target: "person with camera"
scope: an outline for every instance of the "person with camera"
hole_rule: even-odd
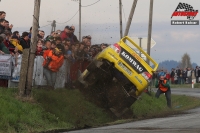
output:
[[[169,82],[165,77],[161,75],[162,76],[160,76],[158,81],[156,81],[155,87],[158,88],[158,89],[155,95],[156,98],[159,98],[160,94],[165,93],[165,96],[167,101],[167,105],[170,109],[171,107],[171,91],[170,87]]]
[[[56,80],[56,75],[59,70],[59,69],[63,64],[64,60],[64,56],[65,50],[63,45],[61,44],[57,44],[55,49],[50,50],[47,54],[43,54],[44,60],[43,65],[44,69],[43,70],[44,76],[45,76],[47,80],[47,84],[50,89],[54,89],[54,87]]]

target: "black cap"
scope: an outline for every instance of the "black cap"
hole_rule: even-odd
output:
[[[71,30],[71,27],[69,26],[65,26],[65,28]]]
[[[61,50],[63,54],[65,51],[65,49],[63,45],[61,44],[57,44],[56,47],[60,50]]]

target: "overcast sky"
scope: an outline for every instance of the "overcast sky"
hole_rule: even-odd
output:
[[[173,60],[180,61],[184,53],[188,53],[191,57],[191,61],[196,63],[200,66],[200,25],[192,26],[187,25],[183,26],[171,25],[171,16],[177,6],[180,2],[186,3],[192,6],[195,10],[200,10],[200,0],[154,0],[153,19],[152,38],[156,41],[156,45],[151,49],[151,56],[158,62],[166,60]],[[108,43],[113,43],[118,42],[120,38],[119,25],[119,0],[82,0],[82,36],[87,35],[92,35],[92,44],[98,44],[103,42]],[[41,29],[45,31],[46,35],[50,33],[51,27],[49,21],[55,20],[57,21],[57,25],[56,29],[62,30],[67,25],[74,25],[76,28],[75,34],[78,36],[78,32],[79,16],[77,12],[79,8],[78,0],[42,0],[41,4],[40,17],[39,21]],[[14,25],[13,31],[17,30],[21,32],[27,30],[31,27],[33,18],[32,17],[33,14],[34,0],[1,0],[0,5],[0,9],[7,13],[6,19],[9,20],[10,24]],[[138,0],[138,1],[129,32],[129,36],[136,37],[147,37],[148,29],[148,22],[149,8],[150,0]],[[123,31],[125,30],[126,22],[129,16],[130,11],[133,1],[131,0],[122,0],[123,8]],[[173,17],[172,20],[186,20],[186,17]],[[194,20],[200,20],[200,14],[198,13]],[[96,2],[96,4],[90,5]]]

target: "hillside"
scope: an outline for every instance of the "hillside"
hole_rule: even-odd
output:
[[[172,68],[177,68],[175,67],[179,66],[179,62],[178,61],[170,60],[166,60],[159,63],[159,68],[157,69],[166,69],[170,72]],[[198,65],[196,63],[192,63],[193,68],[194,68]]]

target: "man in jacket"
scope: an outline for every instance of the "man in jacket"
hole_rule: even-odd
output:
[[[198,75],[199,67],[197,65],[194,71],[194,72],[196,79],[196,83],[200,82],[199,81],[199,77],[200,75]]]
[[[23,31],[22,36],[20,40],[20,45],[24,48],[22,49],[26,49],[30,48],[29,32],[28,34],[28,32],[24,32]]]
[[[68,26],[66,26],[64,30],[61,32],[60,36],[62,40],[62,41],[66,39],[67,38],[69,38],[71,30],[72,29]]]
[[[167,79],[166,80],[164,76],[160,76],[159,80],[157,81],[156,82],[155,87],[158,88],[158,89],[155,95],[156,98],[159,98],[160,94],[165,93],[165,96],[167,101],[167,105],[170,109],[171,107],[171,91],[169,83]]]

